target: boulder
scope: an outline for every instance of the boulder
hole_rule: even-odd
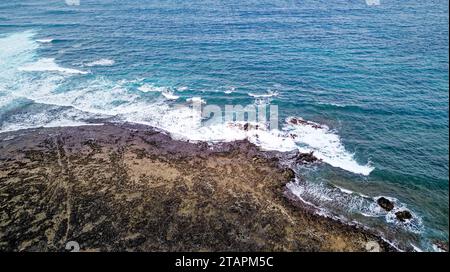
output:
[[[406,220],[410,220],[412,218],[412,214],[408,211],[406,210],[402,210],[404,211],[399,211],[395,213],[396,216],[398,220],[399,220],[403,222]]]
[[[322,129],[323,127],[319,124],[313,122],[302,120],[304,119],[298,118],[292,117],[294,118],[289,119],[288,122],[294,125],[308,125],[316,129]]]
[[[307,164],[312,163],[318,161],[318,160],[314,155],[312,151],[309,153],[299,153],[297,154],[295,159],[296,161],[296,163],[303,164]]]
[[[394,207],[394,206],[393,202],[384,197],[379,197],[377,201],[378,205],[382,207],[383,209],[387,211],[391,211]]]

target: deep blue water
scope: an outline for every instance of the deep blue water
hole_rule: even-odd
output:
[[[339,214],[377,229],[391,239],[395,238],[427,250],[432,250],[431,242],[435,240],[448,241],[449,187],[449,108],[448,1],[384,0],[377,6],[368,6],[364,0],[284,1],[211,1],[80,0],[80,6],[69,6],[62,0],[0,1],[0,131],[43,126],[75,125],[90,122],[95,118],[139,122],[157,126],[183,138],[226,140],[237,136],[226,130],[211,131],[206,129],[196,132],[184,124],[188,114],[176,105],[186,105],[186,99],[199,96],[209,104],[226,105],[265,103],[279,106],[280,130],[296,133],[298,147],[314,151],[325,159],[322,165],[301,171],[309,185],[292,184],[293,191],[303,198],[335,215]],[[399,205],[412,211],[416,219],[408,223],[400,223],[374,206],[373,199],[379,196],[393,197]],[[284,120],[292,116],[300,117],[329,127],[322,130],[289,127]],[[271,134],[264,146],[286,142]],[[269,99],[250,95],[276,93]],[[331,185],[354,191],[349,194]]]

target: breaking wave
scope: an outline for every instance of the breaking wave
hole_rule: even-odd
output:
[[[25,32],[5,37],[0,39],[0,45],[8,50],[2,50],[2,70],[9,69],[11,73],[1,78],[1,92],[7,97],[26,99],[45,105],[52,105],[76,109],[81,117],[77,119],[74,115],[60,114],[65,121],[58,122],[54,120],[50,121],[46,118],[40,118],[31,123],[35,126],[46,126],[50,122],[57,124],[64,124],[74,120],[78,122],[89,119],[89,115],[97,119],[99,114],[105,118],[115,118],[116,120],[134,122],[151,125],[167,131],[176,138],[189,140],[214,142],[246,139],[266,150],[313,152],[315,156],[330,165],[358,174],[369,175],[374,168],[368,164],[362,166],[354,159],[353,154],[347,151],[343,145],[338,134],[326,126],[306,121],[300,118],[294,117],[288,118],[280,130],[266,128],[265,124],[254,124],[245,129],[238,122],[217,124],[202,126],[202,114],[188,105],[176,105],[168,104],[166,100],[176,100],[180,97],[170,88],[146,84],[137,87],[138,92],[128,86],[124,80],[116,82],[100,76],[89,77],[89,79],[75,79],[77,84],[72,84],[70,88],[65,88],[65,84],[71,80],[71,75],[89,73],[78,69],[61,67],[51,58],[37,58],[35,50],[40,46],[33,38],[33,33]],[[1,131],[9,130],[13,127],[9,116],[1,125]],[[138,93],[149,93],[152,92],[160,93],[161,97],[153,98],[144,97]],[[275,91],[265,94],[251,96],[263,98],[278,95]],[[191,102],[205,102],[199,97],[187,98]],[[106,64],[107,60],[101,60],[91,65]],[[36,107],[35,111],[45,111],[45,106],[40,109]]]

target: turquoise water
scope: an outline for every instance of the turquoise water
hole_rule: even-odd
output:
[[[171,133],[175,138],[220,141],[247,138],[266,149],[314,151],[325,163],[299,171],[308,184],[292,183],[289,187],[302,199],[325,210],[328,215],[345,217],[374,228],[400,243],[412,244],[424,250],[433,250],[433,240],[448,241],[449,166],[448,25],[448,2],[444,0],[430,1],[382,1],[379,6],[367,6],[364,0],[340,1],[181,1],[81,0],[79,6],[69,6],[62,0],[0,1],[0,131],[46,126],[79,125],[103,120],[139,122],[159,127]],[[279,132],[262,132],[257,139],[254,134],[230,129],[226,126],[196,128],[185,120],[196,117],[187,108],[187,99],[198,97],[210,104],[252,105],[256,104],[277,105],[279,113]],[[401,207],[413,211],[414,219],[410,222],[397,222],[391,213],[385,213],[373,203],[378,196],[390,197]],[[284,120],[292,115],[323,125],[320,130],[307,125],[295,127]],[[296,140],[289,140],[288,134],[295,134]]]

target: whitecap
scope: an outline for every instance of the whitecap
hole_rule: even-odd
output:
[[[38,60],[38,61],[33,63],[29,63],[23,66],[18,68],[19,71],[32,72],[58,72],[68,74],[87,74],[88,72],[70,68],[66,68],[62,67],[57,64],[56,63],[54,58],[43,58]]]
[[[200,97],[194,97],[186,99],[187,102],[193,103],[197,103],[206,104],[206,100],[205,100]]]
[[[99,66],[111,66],[115,64],[115,61],[110,59],[101,59],[91,62],[89,62],[85,64],[84,65],[88,67]]]
[[[231,88],[224,91],[225,94],[229,94],[234,93],[236,89],[233,87],[231,87]]]
[[[333,184],[333,186],[337,188],[342,192],[347,194],[351,194],[355,193],[351,190],[343,188]]]
[[[263,94],[248,93],[249,96],[256,98],[267,98],[271,97],[278,96],[278,92],[274,91],[269,91],[271,90],[267,91],[267,93]]]
[[[166,99],[171,100],[175,100],[179,99],[179,96],[176,95],[172,92],[162,92],[162,94]]]
[[[179,86],[181,87],[177,87],[177,91],[181,91],[179,92],[185,91],[189,89],[187,86]]]
[[[334,131],[330,130],[327,126],[318,124],[313,122],[305,121],[301,118],[291,117],[287,119],[287,123],[283,130],[289,133],[298,146],[300,151],[305,152],[314,152],[315,156],[330,165],[339,168],[355,173],[368,176],[373,170],[375,168],[368,163],[364,165],[359,164],[354,158],[354,154],[347,151],[341,142],[340,137]]]
[[[36,39],[36,42],[41,43],[45,43],[43,44],[47,43],[51,43],[55,40],[54,39],[48,38],[46,39]]]
[[[137,88],[140,91],[145,93],[150,92],[169,92],[170,90],[170,89],[166,87],[162,87],[156,86],[152,84],[148,84],[146,83]]]

